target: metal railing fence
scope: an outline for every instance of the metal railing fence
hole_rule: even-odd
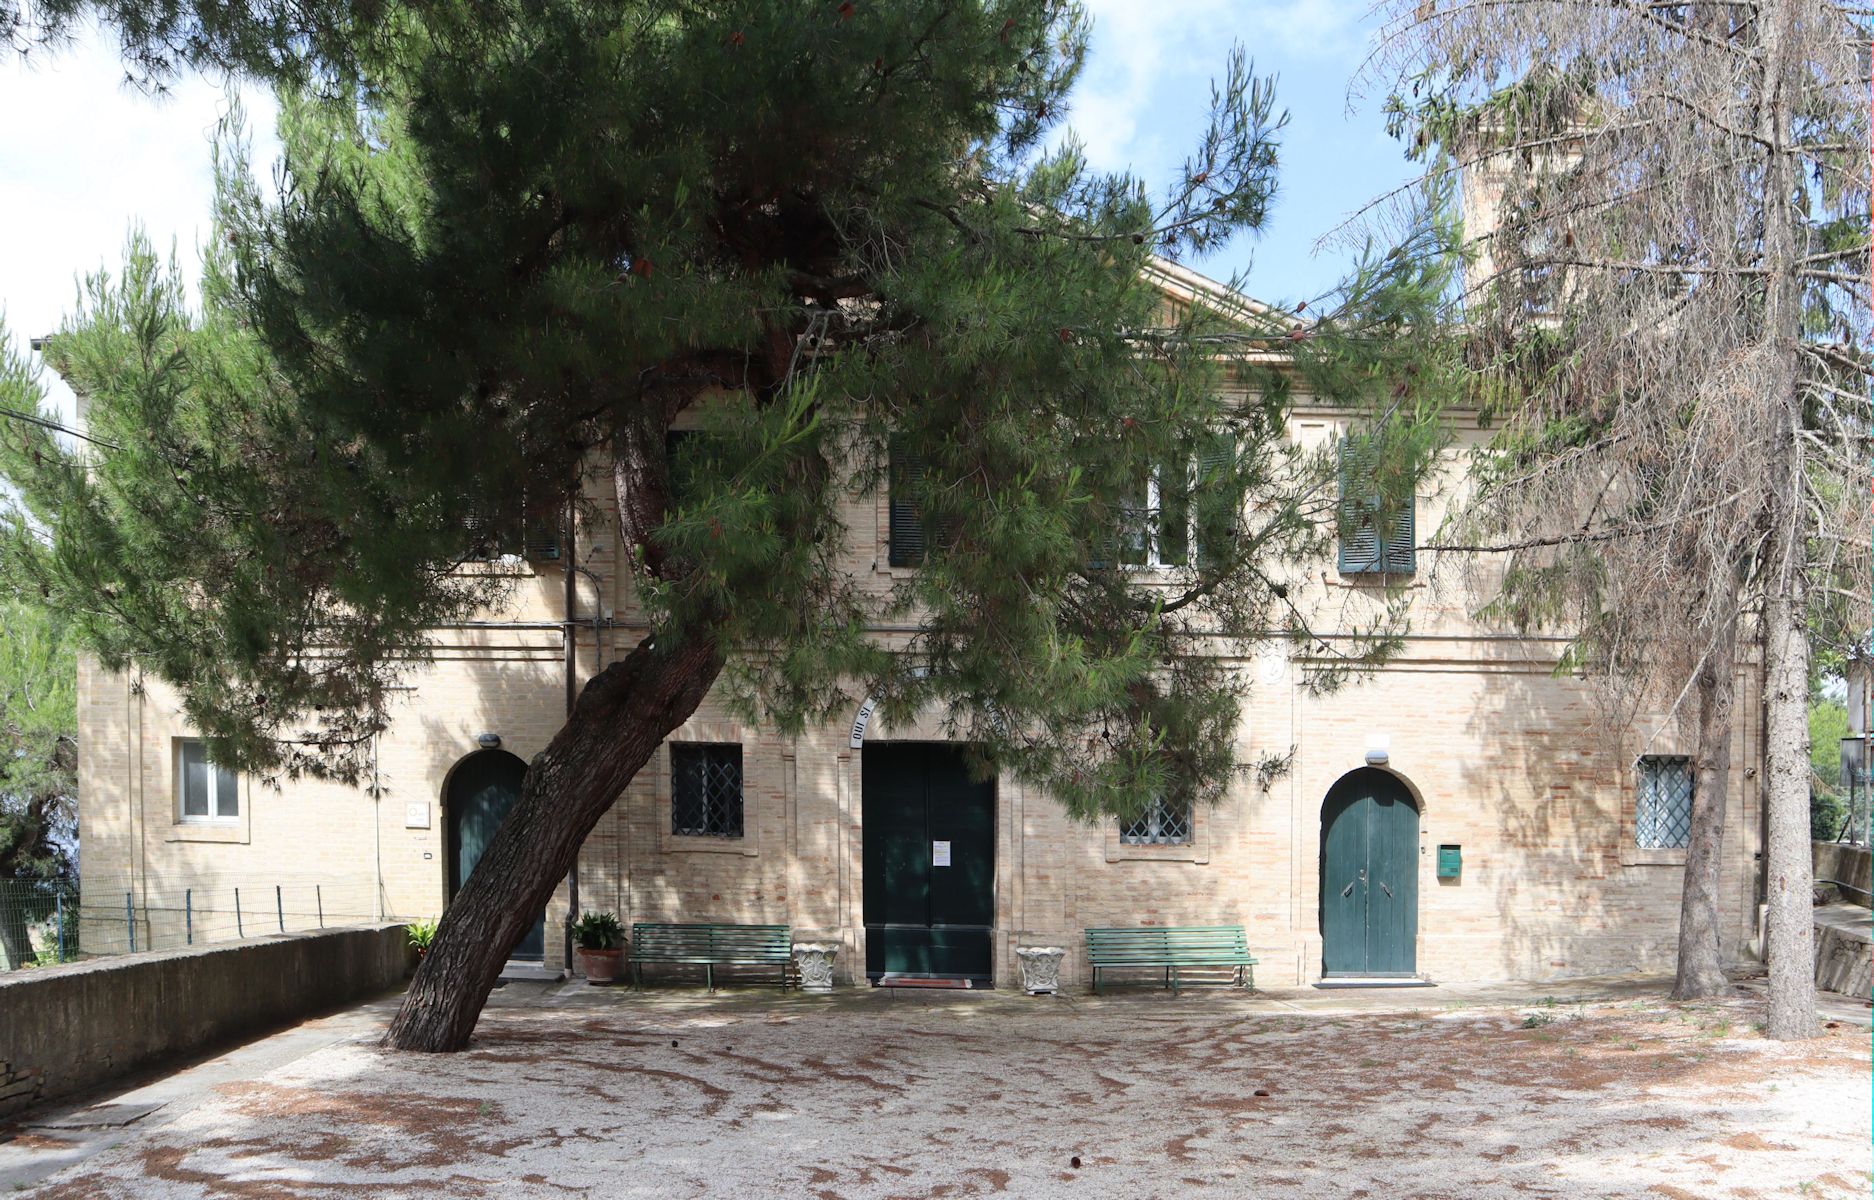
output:
[[[202,876],[179,879],[83,879],[78,885],[30,880],[0,880],[0,971],[96,956],[171,949],[374,921],[381,912],[374,884],[368,879],[345,879],[322,876]]]

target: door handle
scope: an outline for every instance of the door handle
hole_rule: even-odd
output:
[[[1379,885],[1389,899],[1392,897],[1392,893],[1388,885],[1382,882]]]
[[[1354,887],[1354,881],[1350,881],[1342,891],[1340,894],[1344,898],[1349,897]]]

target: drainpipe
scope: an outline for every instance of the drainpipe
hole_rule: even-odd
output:
[[[570,720],[577,700],[576,605],[576,569],[575,521],[571,504],[565,510],[561,551],[564,568],[564,618],[563,631],[566,717]],[[568,907],[563,936],[563,957],[569,977],[572,970],[572,923],[578,919],[580,908],[579,883],[579,860],[576,852],[567,880],[567,897]]]

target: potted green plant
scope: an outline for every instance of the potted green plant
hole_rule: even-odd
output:
[[[607,984],[615,982],[622,972],[625,936],[623,927],[616,915],[610,912],[586,912],[571,925],[571,933],[576,946],[580,968],[590,984]]]
[[[436,919],[416,920],[407,923],[406,930],[409,944],[415,949],[419,961],[425,956],[434,939],[438,923]]]

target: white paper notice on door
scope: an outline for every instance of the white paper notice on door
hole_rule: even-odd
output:
[[[932,866],[937,867],[949,867],[951,863],[951,841],[932,841]]]

